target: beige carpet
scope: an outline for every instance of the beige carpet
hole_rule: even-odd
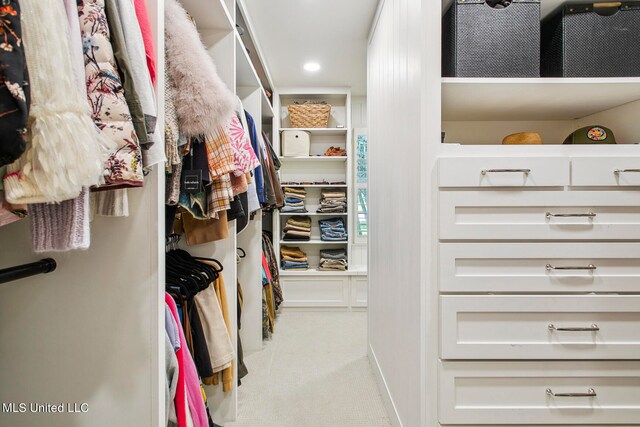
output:
[[[238,420],[233,423],[227,423],[225,427],[384,427],[390,426],[366,353],[366,312],[310,312],[284,311],[276,323],[276,332],[271,341],[265,342],[264,350],[247,356],[245,361],[250,371],[239,389]]]

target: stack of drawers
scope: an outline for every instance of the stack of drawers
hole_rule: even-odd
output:
[[[439,419],[441,426],[608,425],[640,426],[640,157],[501,157],[459,158],[439,159],[439,266],[440,312]]]

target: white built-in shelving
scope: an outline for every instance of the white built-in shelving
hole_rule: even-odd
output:
[[[274,140],[282,165],[280,172],[282,182],[296,182],[301,184],[292,185],[282,184],[287,187],[304,188],[308,191],[305,203],[308,213],[277,213],[274,217],[274,229],[280,238],[277,242],[277,253],[281,245],[300,246],[309,258],[310,269],[302,271],[298,270],[289,271],[281,269],[281,274],[286,277],[299,277],[337,276],[348,276],[351,272],[318,271],[317,266],[321,249],[346,248],[350,260],[350,248],[352,239],[349,219],[349,213],[352,207],[351,193],[352,167],[350,160],[352,154],[351,97],[349,90],[340,88],[296,88],[284,89],[280,88],[274,99],[277,117],[275,121]],[[332,105],[328,128],[292,128],[288,115],[288,105],[297,102],[303,102],[308,100],[325,101]],[[310,156],[285,157],[281,155],[280,139],[282,132],[292,130],[310,132]],[[282,230],[288,218],[297,215],[312,217],[312,228],[311,239],[307,241],[282,241]],[[343,213],[318,213],[322,189],[344,189],[347,195],[348,209]],[[325,241],[320,239],[319,219],[337,217],[344,218],[349,238],[345,241]],[[333,146],[347,150],[347,156],[324,156],[325,151]],[[286,302],[287,282],[285,281],[284,289]],[[303,184],[306,183],[327,182],[327,184]],[[329,182],[343,182],[346,184],[329,184]]]
[[[282,161],[317,161],[338,162],[343,162],[347,161],[348,157],[346,156],[296,156],[294,157],[278,157]]]
[[[249,55],[245,44],[254,34],[246,19],[246,11],[242,0],[181,0],[182,5],[193,18],[205,47],[215,62],[219,76],[241,101],[245,110],[253,117],[258,133],[272,131],[275,113],[264,84],[271,90],[272,84],[264,63],[256,63],[255,58],[262,59],[261,52],[253,56]],[[243,290],[242,326],[240,333],[244,352],[260,351],[262,343],[262,215],[256,215],[241,233],[236,234],[235,220],[229,223],[228,238],[217,242],[187,248],[194,255],[219,259],[223,264],[230,319],[236,319],[237,281],[241,283]],[[234,421],[237,415],[238,399],[237,386],[230,393],[223,393],[221,387],[206,387],[211,414],[215,422],[222,424]],[[238,334],[236,322],[232,321],[230,327],[230,334],[235,347]],[[247,255],[238,264],[236,258],[237,248],[242,248]],[[246,30],[242,37],[237,31],[236,25],[239,21]],[[237,385],[237,370],[233,382]]]

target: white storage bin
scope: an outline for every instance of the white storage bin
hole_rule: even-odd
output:
[[[282,150],[283,156],[287,157],[310,156],[310,132],[304,131],[282,131]]]

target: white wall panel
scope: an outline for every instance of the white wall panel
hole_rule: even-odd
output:
[[[416,37],[420,27],[421,2],[417,0],[386,0],[381,6],[379,16],[371,35],[368,52],[368,86],[370,198],[369,319],[369,339],[371,348],[396,411],[389,416],[406,426],[420,426],[421,422],[421,295],[421,189],[420,54],[421,37]]]

